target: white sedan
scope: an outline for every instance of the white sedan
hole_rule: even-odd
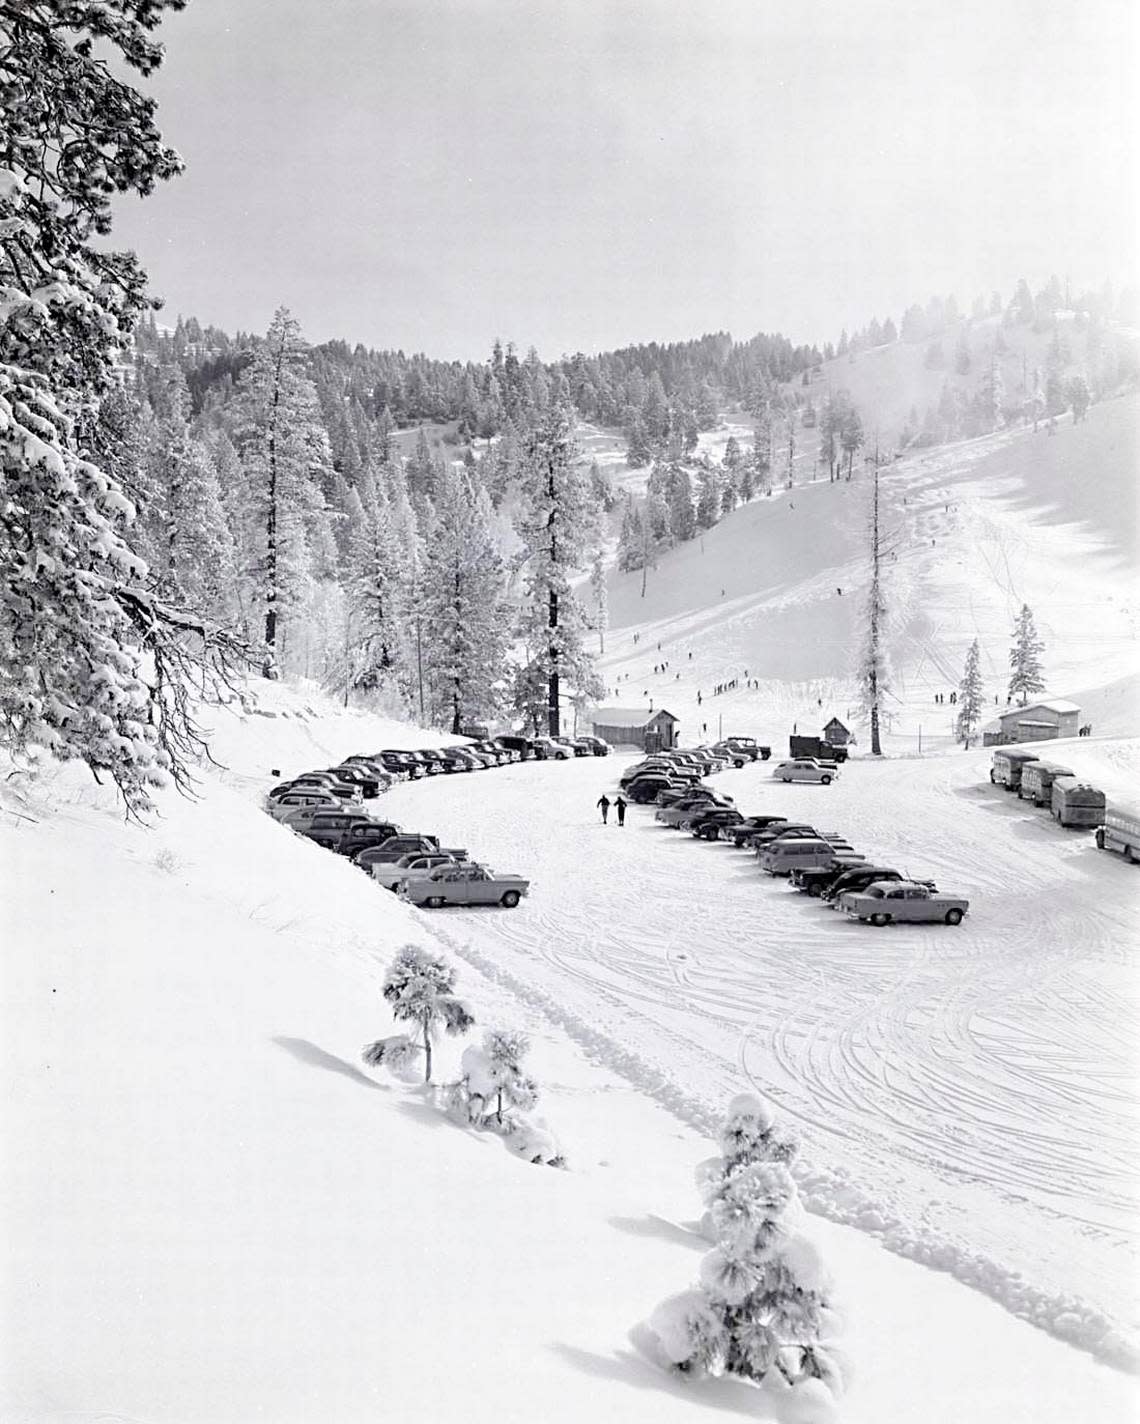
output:
[[[404,856],[394,862],[374,862],[371,867],[372,877],[386,888],[396,892],[405,880],[426,878],[435,868],[455,863],[455,857],[445,853],[426,853],[416,852]]]
[[[799,758],[779,763],[773,770],[773,777],[785,782],[802,782],[828,785],[839,775],[838,770],[826,765],[822,766],[812,759]]]

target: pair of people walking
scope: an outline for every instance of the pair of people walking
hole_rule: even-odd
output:
[[[627,803],[620,794],[615,799],[612,803],[604,794],[599,798],[597,805],[601,812],[602,823],[607,825],[609,811],[612,804],[616,812],[619,826],[624,826],[625,814]]]

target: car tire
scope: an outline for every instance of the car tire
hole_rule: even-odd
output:
[[[444,901],[443,897],[435,896],[426,898],[425,903],[426,907],[435,909],[444,906]]]
[[[868,917],[871,924],[877,927],[883,927],[890,923],[890,915],[883,913],[877,912]]]
[[[831,783],[832,779],[830,775],[825,774],[821,778],[821,784],[825,785],[829,785]]]
[[[820,898],[822,894],[822,887],[819,885],[814,883],[810,883],[807,888],[807,894],[812,898]]]
[[[504,907],[513,908],[518,905],[520,897],[519,892],[512,890],[508,890],[503,895],[500,902]]]
[[[1103,828],[1098,828],[1095,834],[1095,841],[1098,848],[1102,850],[1105,848],[1105,840]]]
[[[957,925],[961,923],[963,916],[963,912],[959,909],[953,908],[947,911],[945,918],[946,925]]]

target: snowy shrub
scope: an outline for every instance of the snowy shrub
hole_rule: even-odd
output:
[[[363,1054],[365,1062],[372,1065],[383,1064],[405,1077],[413,1053],[423,1052],[425,1063],[424,1082],[431,1081],[432,1049],[441,1029],[449,1035],[462,1034],[475,1023],[468,1008],[454,995],[455,971],[443,958],[412,944],[402,947],[390,967],[383,986],[383,994],[397,1020],[409,1021],[417,1026],[420,1037],[418,1042],[405,1036],[395,1039],[380,1040],[366,1047]]]
[[[407,1035],[402,1034],[373,1042],[363,1050],[363,1060],[370,1066],[384,1066],[396,1077],[405,1082],[419,1082],[420,1062],[425,1050]]]
[[[531,1162],[560,1166],[565,1164],[554,1138],[543,1124],[528,1120],[524,1115],[538,1103],[538,1084],[523,1070],[522,1059],[529,1047],[529,1041],[523,1033],[491,1029],[485,1034],[482,1046],[470,1045],[461,1057],[462,1076],[457,1082],[445,1086],[441,1092],[441,1102],[455,1115],[475,1126],[500,1132],[510,1149]]]
[[[734,1375],[758,1384],[764,1381],[782,1391],[781,1417],[799,1421],[824,1421],[833,1417],[834,1402],[848,1383],[849,1365],[832,1341],[840,1323],[830,1301],[830,1285],[818,1247],[800,1232],[803,1213],[789,1165],[796,1152],[795,1140],[776,1127],[769,1106],[758,1097],[747,1095],[732,1100],[719,1136],[722,1156],[702,1162],[695,1173],[706,1207],[704,1230],[716,1245],[701,1261],[698,1287],[661,1303],[648,1322],[660,1355],[682,1372]]]

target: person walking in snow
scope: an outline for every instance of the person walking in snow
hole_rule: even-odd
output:
[[[607,824],[608,820],[608,812],[611,803],[604,793],[595,804],[600,808],[602,821],[603,825]]]
[[[623,797],[619,793],[614,802],[618,820],[619,827],[624,826],[626,809],[627,804]]]

